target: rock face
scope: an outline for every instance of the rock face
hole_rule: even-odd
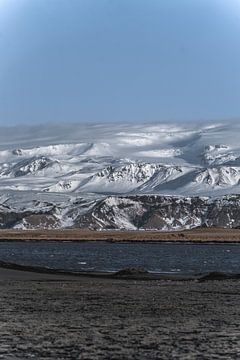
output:
[[[15,209],[11,209],[7,208],[8,209],[1,208],[0,213],[0,229],[9,229],[13,228],[18,229],[52,229],[60,227],[60,223],[58,219],[53,210],[31,210],[27,209],[25,210],[19,211]],[[54,209],[54,206],[51,208]]]
[[[58,203],[51,202],[51,199],[47,202],[32,200],[23,207],[19,208],[17,203],[11,203],[10,199],[6,202],[9,204],[0,206],[0,228],[30,229],[45,228],[87,228],[95,230],[121,229],[122,230],[177,230],[190,229],[198,227],[219,227],[236,228],[240,227],[240,195],[225,196],[213,199],[208,197],[184,197],[168,196],[146,195],[133,195],[129,196],[108,196],[97,198],[60,198]],[[51,194],[47,193],[47,197]]]
[[[151,196],[130,196],[126,197],[109,197],[97,203],[90,211],[75,220],[78,225],[98,230],[103,229],[122,229],[135,230],[140,229],[147,230],[151,229],[166,230],[172,230],[189,229],[202,226],[207,227],[227,227],[232,228],[240,226],[240,196],[229,196],[216,199],[196,197],[189,198],[179,197]]]

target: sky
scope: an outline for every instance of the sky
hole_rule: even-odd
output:
[[[67,122],[142,122],[219,120],[240,118],[240,0],[0,0],[0,125],[31,124]]]

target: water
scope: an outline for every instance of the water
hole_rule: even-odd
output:
[[[214,271],[218,271],[230,273],[240,273],[240,245],[236,244],[185,244],[155,243],[118,243],[96,242],[46,242],[4,242],[0,243],[0,260],[24,265],[41,266],[56,269],[61,269],[75,271],[102,271],[113,272],[128,267],[144,267],[146,270],[157,273],[175,273],[180,275],[206,273]]]

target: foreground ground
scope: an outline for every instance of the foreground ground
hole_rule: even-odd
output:
[[[192,281],[153,281],[110,279],[80,277],[75,278],[59,275],[36,274],[13,270],[1,269],[0,274],[0,359],[8,360],[19,359],[67,359],[175,359],[240,359],[240,280],[211,281],[202,282]]]
[[[199,228],[195,229],[182,231],[124,231],[93,231],[81,229],[69,229],[47,230],[16,230],[0,229],[0,241],[9,240],[36,240],[82,241],[109,241],[113,242],[130,241],[159,241],[182,242],[240,242],[240,229],[210,228]]]

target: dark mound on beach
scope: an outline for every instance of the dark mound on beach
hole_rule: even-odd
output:
[[[203,276],[199,279],[199,281],[203,281],[218,280],[236,279],[238,279],[240,278],[240,274],[230,274],[218,272],[212,272],[208,274]]]
[[[148,275],[149,273],[148,271],[141,267],[128,267],[130,268],[125,268],[115,273],[116,276],[137,276]]]

